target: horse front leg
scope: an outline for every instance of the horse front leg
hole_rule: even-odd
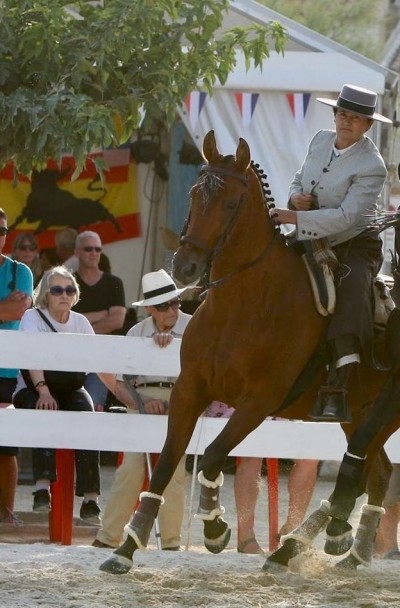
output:
[[[229,542],[231,534],[231,530],[227,522],[221,517],[225,511],[224,507],[220,503],[219,489],[223,484],[224,477],[221,470],[218,476],[213,480],[208,479],[202,470],[199,472],[198,479],[201,485],[200,492],[199,507],[194,517],[203,521],[204,527],[204,546],[212,553],[219,553],[226,547]]]
[[[113,555],[100,566],[100,570],[113,574],[125,574],[131,569],[133,562],[133,554],[138,549],[145,549],[155,520],[160,507],[164,501],[162,494],[170,481],[186,449],[193,432],[198,416],[194,408],[191,412],[189,407],[186,409],[177,405],[178,401],[174,399],[173,408],[171,399],[168,423],[168,431],[166,441],[152,475],[149,486],[149,491],[141,493],[139,505],[133,516],[131,521],[125,528],[125,539],[122,545],[114,551]],[[197,409],[202,410],[201,403]]]
[[[248,409],[236,409],[224,428],[214,441],[205,450],[202,460],[202,469],[197,477],[201,485],[199,506],[194,518],[203,520],[204,527],[204,545],[211,553],[220,553],[227,545],[231,536],[231,530],[228,523],[222,517],[225,511],[224,507],[220,503],[219,493],[224,479],[222,470],[228,455],[244,438],[260,424],[265,417],[264,413],[255,414],[252,418],[248,414]]]

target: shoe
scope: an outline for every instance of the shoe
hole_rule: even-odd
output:
[[[183,549],[179,546],[172,546],[170,547],[166,547],[161,550],[165,551],[183,551]]]
[[[83,502],[80,509],[80,518],[86,523],[90,525],[101,525],[100,513],[100,509],[98,505],[93,499],[87,502]]]
[[[252,537],[238,543],[237,549],[238,553],[248,554],[263,555],[265,554],[261,547],[259,545],[255,537]]]
[[[51,511],[50,498],[50,494],[48,490],[38,490],[33,493],[34,499],[32,511],[36,513],[43,513]]]
[[[96,539],[92,542],[92,546],[98,548],[114,549],[117,547],[114,547],[103,542],[97,539]]]

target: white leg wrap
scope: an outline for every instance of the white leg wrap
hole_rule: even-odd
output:
[[[142,544],[135,530],[132,529],[128,523],[124,528],[123,535],[123,540],[125,541],[129,535],[133,540],[134,540],[137,546],[140,550],[147,550],[147,547]]]
[[[148,492],[141,492],[139,497],[141,501],[144,498],[150,498],[154,499],[159,500],[161,505],[164,504],[165,501],[163,497],[154,493]]]
[[[222,486],[224,481],[224,477],[222,472],[221,471],[215,481],[211,481],[205,478],[205,477],[202,470],[198,473],[198,482],[208,488],[216,488]]]
[[[367,513],[368,511],[373,512],[380,513],[378,514],[384,515],[386,511],[385,510],[383,507],[375,506],[377,505],[364,504],[363,506],[362,504],[361,512],[363,513]]]
[[[375,536],[381,516],[385,513],[385,508],[368,504],[364,504],[361,510],[362,514],[354,542],[350,550],[350,554],[354,556],[360,563],[366,567],[370,567],[373,552]]]
[[[211,511],[204,512],[200,512],[200,510],[194,514],[194,518],[199,519],[205,521],[211,521],[215,519],[217,517],[225,513],[225,509],[222,505],[218,508],[214,509]]]
[[[281,537],[281,544],[283,544],[286,540],[293,539],[305,545],[310,545],[318,534],[326,525],[329,519],[330,502],[327,500],[322,500],[320,504],[320,508],[312,513],[301,525],[291,532]]]

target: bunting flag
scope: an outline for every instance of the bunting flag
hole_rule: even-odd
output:
[[[60,167],[53,161],[49,161],[46,170],[39,172],[33,172],[30,179],[21,175],[15,187],[13,183],[13,167],[10,163],[0,173],[0,200],[7,215],[10,235],[7,241],[7,251],[11,248],[13,239],[19,231],[35,231],[40,248],[54,247],[54,236],[57,231],[66,227],[74,228],[80,232],[84,230],[93,230],[99,234],[103,243],[140,236],[140,221],[137,188],[136,164],[130,161],[130,146],[126,146],[113,150],[107,150],[92,155],[88,158],[85,170],[71,183],[70,178],[75,168],[74,157],[64,156]],[[104,171],[104,182],[97,174],[92,157],[102,156],[108,169]]]
[[[208,94],[204,92],[195,91],[187,95],[185,99],[185,103],[189,117],[190,124],[193,130],[196,128],[199,118],[201,112],[205,101]]]
[[[310,93],[287,93],[287,97],[290,108],[296,124],[298,128],[302,128],[304,124],[305,118],[309,103],[311,95]]]
[[[250,124],[254,113],[257,102],[259,98],[259,93],[239,93],[235,93],[236,100],[237,102],[242,120],[243,127],[247,128]]]

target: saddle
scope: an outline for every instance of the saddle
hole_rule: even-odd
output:
[[[325,317],[334,312],[336,300],[336,290],[333,273],[330,267],[326,264],[318,265],[308,251],[301,256],[307,270],[317,312]],[[379,273],[374,279],[372,283],[372,295],[374,302],[374,326],[378,329],[384,329],[386,325],[391,312],[395,308],[395,304],[392,298],[391,293],[394,283],[393,277]]]

